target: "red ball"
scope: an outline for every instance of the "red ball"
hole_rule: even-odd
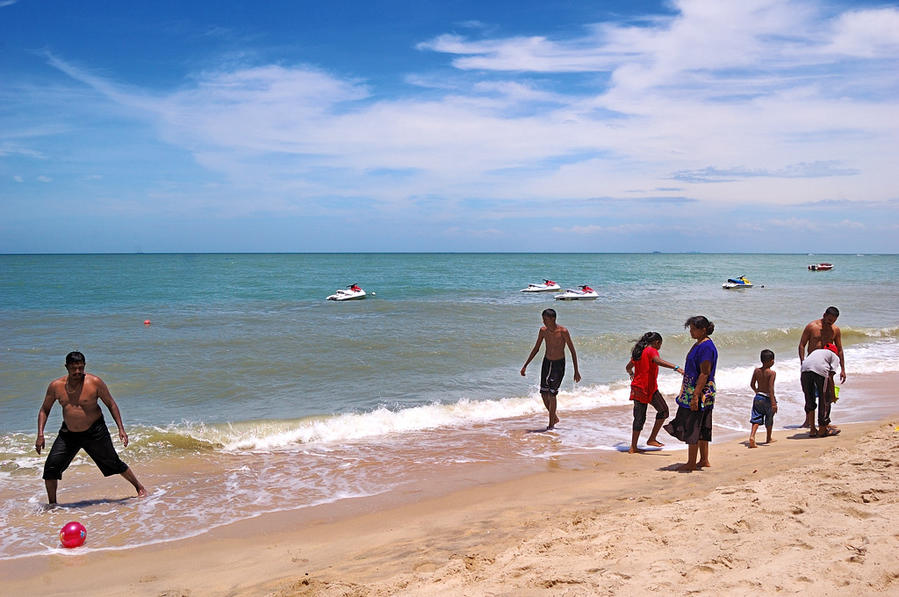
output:
[[[63,526],[59,533],[62,546],[68,548],[73,548],[83,545],[86,539],[86,529],[80,522],[72,521]]]

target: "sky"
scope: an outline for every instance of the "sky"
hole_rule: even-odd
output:
[[[244,2],[0,0],[0,253],[441,251],[898,253],[899,233],[899,3],[869,1],[765,0],[584,1],[524,0],[287,1]]]

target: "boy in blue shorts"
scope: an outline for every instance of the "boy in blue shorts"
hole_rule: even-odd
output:
[[[762,366],[755,369],[751,378],[750,387],[755,393],[750,421],[752,425],[749,441],[749,448],[757,448],[755,437],[759,425],[764,424],[767,432],[766,443],[771,443],[775,441],[772,437],[773,421],[774,415],[777,411],[777,405],[774,390],[776,372],[771,369],[774,363],[775,357],[773,351],[766,349],[760,352],[760,359]]]

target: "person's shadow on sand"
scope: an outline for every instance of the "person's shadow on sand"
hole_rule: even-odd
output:
[[[636,454],[641,454],[660,453],[664,450],[662,447],[650,446],[638,447]],[[627,453],[630,449],[630,445],[624,442],[621,442],[612,447],[617,451]]]
[[[128,502],[137,498],[137,496],[127,496],[129,497],[117,498],[103,498],[77,501],[68,503],[46,504],[44,506],[45,510],[64,509],[81,509],[99,505],[120,504]]]
[[[682,462],[677,462],[666,466],[658,468],[657,470],[662,471],[666,471],[683,473],[696,472],[700,472],[704,469],[698,466],[691,471],[683,469],[684,463]]]
[[[803,429],[803,430],[793,435],[787,437],[786,439],[793,440],[797,440],[816,439],[816,437],[810,435],[807,429]]]

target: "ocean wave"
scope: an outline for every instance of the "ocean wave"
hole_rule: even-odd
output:
[[[442,428],[461,428],[519,417],[544,416],[545,410],[535,386],[528,396],[480,400],[463,399],[452,403],[434,403],[398,409],[382,406],[372,411],[305,418],[296,420],[250,421],[219,425],[182,425],[135,435],[136,443],[143,446],[157,445],[182,450],[220,450],[226,452],[263,452],[301,449],[312,444],[323,446],[360,441],[372,441],[402,434],[421,432]],[[568,411],[580,411],[629,405],[629,380],[623,378],[612,383],[600,384],[580,384],[560,393],[558,399],[561,407]],[[881,373],[899,371],[899,344],[891,340],[882,340],[847,349],[847,366],[852,375]],[[755,363],[745,365],[719,368],[716,373],[716,383],[720,392],[736,394],[746,393]],[[798,357],[780,358],[775,364],[778,385],[787,388],[798,387],[800,368]],[[666,397],[673,398],[680,389],[681,376],[666,370],[659,375],[659,389]]]
[[[435,402],[401,408],[384,405],[367,411],[318,416],[289,420],[256,420],[218,424],[184,422],[163,427],[136,426],[128,430],[131,440],[128,451],[135,458],[184,453],[225,453],[299,451],[313,445],[325,450],[330,445],[395,439],[398,435],[422,432],[443,428],[464,428],[513,418],[545,416],[545,410],[536,385],[526,395],[476,400],[464,398],[450,403]],[[878,329],[848,330],[850,336],[868,338],[866,343],[846,345],[847,369],[851,376],[899,371],[899,344],[896,340],[897,328]],[[622,378],[606,383],[575,385],[567,381],[558,397],[560,408],[566,411],[580,411],[627,406],[629,402],[629,381],[622,372]],[[43,461],[33,451],[33,436],[25,433],[13,433],[0,436],[0,472],[15,474],[40,467]],[[718,391],[739,395],[748,392],[748,384],[756,363],[750,362],[744,365],[719,367],[716,373]],[[790,392],[798,388],[800,365],[797,356],[776,358],[777,385]],[[659,390],[671,400],[680,390],[681,376],[664,369],[659,376]]]

